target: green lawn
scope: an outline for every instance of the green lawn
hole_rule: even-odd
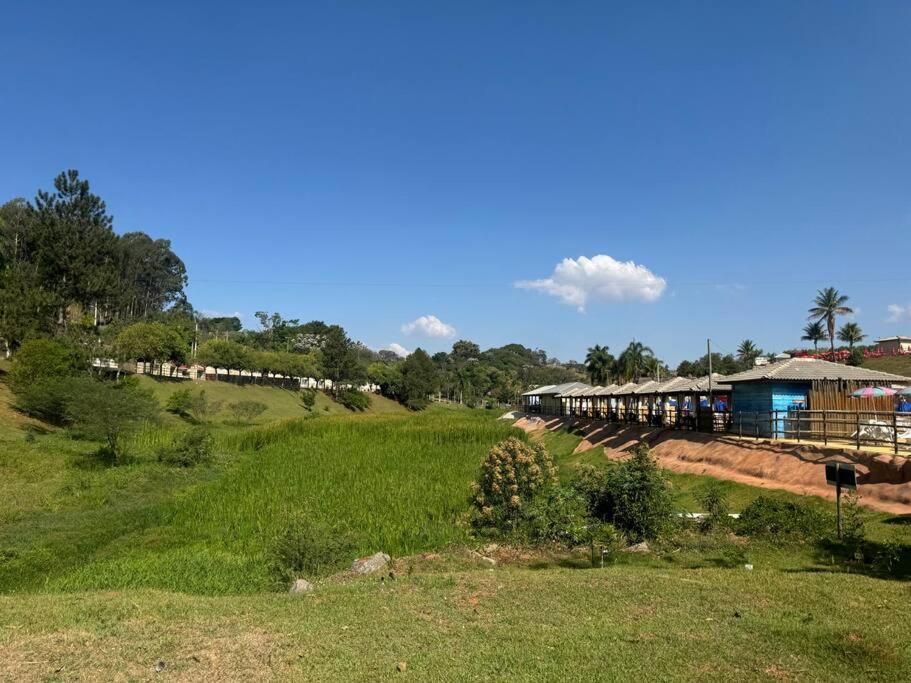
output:
[[[405,574],[393,581],[372,579],[322,584],[309,596],[267,594],[224,597],[207,597],[142,590],[0,597],[0,678],[11,680],[203,680],[381,680],[395,678],[419,680],[658,680],[677,681],[708,680],[905,681],[911,679],[911,645],[907,635],[911,612],[908,585],[853,575],[731,569],[657,570],[614,565],[604,569],[497,569]]]

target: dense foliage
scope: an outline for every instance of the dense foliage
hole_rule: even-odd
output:
[[[528,444],[514,437],[495,445],[489,452],[481,467],[480,477],[472,486],[472,500],[475,526],[507,530],[514,529],[531,501],[540,493],[557,484],[557,471],[549,454],[542,444]]]
[[[586,498],[591,516],[613,525],[633,541],[656,538],[670,523],[672,508],[672,498],[667,482],[655,459],[651,455],[647,444],[640,443],[632,449],[632,457],[616,466],[605,470],[589,466],[581,467],[576,485],[577,490]]]
[[[0,207],[0,334],[8,349],[15,350],[29,335],[55,333],[72,325],[105,323],[153,316],[185,300],[184,289],[187,279],[184,263],[172,250],[169,240],[155,240],[141,232],[116,233],[104,202],[91,192],[88,181],[81,180],[77,171],[71,170],[56,176],[53,191],[39,190],[32,203],[18,198]]]

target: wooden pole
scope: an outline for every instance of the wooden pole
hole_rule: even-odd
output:
[[[841,486],[840,481],[836,483],[836,502],[837,524],[837,536],[840,541],[842,538],[842,524],[841,501]]]
[[[856,411],[856,449],[859,450],[860,448],[861,435],[860,432],[860,415],[859,411]]]

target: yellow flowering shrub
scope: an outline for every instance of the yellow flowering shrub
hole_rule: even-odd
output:
[[[481,467],[480,479],[472,484],[471,500],[474,510],[474,522],[476,526],[488,526],[501,527],[512,524],[537,494],[558,483],[557,469],[543,444],[528,444],[514,437],[496,444],[489,452]]]

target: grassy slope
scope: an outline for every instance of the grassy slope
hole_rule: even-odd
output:
[[[897,356],[878,358],[872,358],[864,361],[863,367],[871,369],[900,375],[906,377],[911,377],[911,355],[905,355],[903,356]]]
[[[158,380],[142,375],[139,380],[153,391],[162,406],[174,391],[187,386],[204,390],[210,401],[220,401],[223,405],[222,411],[215,417],[219,421],[230,421],[232,417],[227,407],[230,403],[245,400],[259,401],[267,405],[267,409],[255,422],[265,423],[277,420],[304,417],[308,415],[308,411],[303,407],[297,392],[270,387],[250,385],[243,386],[222,382],[194,382],[163,380]],[[371,395],[371,406],[366,412],[372,414],[407,414],[406,409],[396,402],[378,395]],[[349,410],[337,403],[321,392],[317,392],[313,413],[319,415],[341,415],[350,414]]]
[[[215,416],[218,458],[212,466],[184,469],[165,466],[156,462],[155,449],[183,426],[178,418],[167,414],[162,425],[144,429],[131,440],[132,462],[113,468],[103,467],[90,456],[96,445],[71,439],[61,430],[50,429],[25,418],[10,407],[12,399],[5,384],[0,382],[0,507],[0,590],[47,586],[90,561],[119,554],[139,537],[148,539],[152,529],[164,524],[175,508],[175,497],[182,491],[220,479],[238,463],[239,454],[230,441],[252,428],[223,426],[231,417],[225,412]],[[212,399],[229,402],[249,397],[267,404],[266,418],[275,419],[308,415],[293,393],[277,389],[209,383],[204,387]],[[408,414],[396,404],[375,396],[369,413]],[[142,378],[163,399],[181,385]],[[320,416],[350,412],[320,394],[317,406],[328,405],[330,409],[313,411]],[[28,429],[37,432],[35,439],[26,439]]]

